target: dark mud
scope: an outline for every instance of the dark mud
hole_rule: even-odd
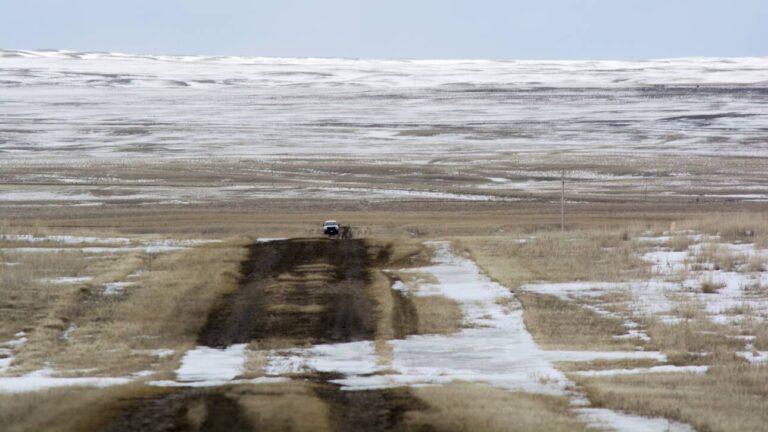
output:
[[[406,413],[410,411],[426,409],[427,405],[415,398],[407,388],[353,391],[343,391],[334,386],[320,386],[315,390],[318,396],[330,405],[336,431],[343,432],[374,431],[398,431],[405,430],[404,423]]]
[[[375,306],[365,290],[370,278],[370,269],[375,258],[362,240],[336,241],[321,239],[297,239],[254,244],[250,247],[250,258],[243,263],[241,289],[225,297],[209,316],[198,338],[200,344],[215,347],[224,347],[232,344],[271,339],[298,339],[306,343],[340,342],[372,339],[375,332]]]
[[[182,432],[191,431],[200,432],[251,431],[255,430],[252,424],[244,415],[238,401],[224,394],[213,391],[189,390],[183,390],[165,396],[141,400],[129,401],[133,406],[122,413],[120,417],[104,432]]]

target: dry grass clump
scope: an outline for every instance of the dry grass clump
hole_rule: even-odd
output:
[[[768,216],[763,212],[745,212],[741,213],[718,213],[710,214],[697,218],[693,218],[684,222],[684,225],[712,235],[719,235],[722,241],[731,242],[740,242],[749,243],[754,242],[762,247],[768,244]]]
[[[700,289],[702,293],[711,294],[716,293],[726,285],[721,282],[714,281],[711,277],[707,277],[701,281],[700,285]]]
[[[674,236],[669,240],[668,245],[673,251],[679,252],[687,250],[691,243],[691,241],[688,236],[679,234]]]
[[[716,243],[709,243],[702,248],[700,253],[696,255],[696,262],[700,264],[711,265],[713,270],[732,271],[738,271],[741,265],[745,264],[746,257],[741,254],[734,253],[730,248],[724,245]]]
[[[561,362],[555,363],[558,369],[564,372],[587,371],[604,370],[623,369],[646,368],[664,364],[656,359],[631,359],[599,360],[601,359],[585,362]]]
[[[387,242],[384,246],[388,254],[386,266],[393,269],[400,268],[409,268],[430,265],[433,254],[432,248],[425,246],[422,241],[413,239],[399,239],[395,242]],[[375,242],[373,243],[382,243],[381,241]]]
[[[538,231],[531,234],[531,238],[524,242],[519,241],[516,237],[490,237],[460,238],[459,245],[469,250],[472,256],[490,276],[513,288],[522,283],[534,280],[557,282],[565,282],[582,280],[603,281],[617,281],[645,277],[650,273],[650,265],[639,258],[637,253],[640,246],[635,242],[623,239],[621,230],[596,228],[565,232]]]
[[[700,363],[704,358],[699,353],[712,353],[707,357],[707,362],[716,361],[714,362],[730,361],[733,357],[734,353],[743,349],[744,345],[743,341],[728,337],[734,330],[714,323],[707,319],[699,308],[698,312],[692,312],[693,317],[678,323],[664,323],[659,320],[652,318],[647,319],[644,324],[651,341],[649,348],[662,351],[672,358],[678,359],[673,363],[680,364]],[[691,353],[695,354],[692,358]]]
[[[762,322],[755,327],[754,331],[755,339],[754,344],[754,348],[758,350],[768,350],[768,323]]]
[[[555,232],[537,234],[534,239],[521,245],[518,252],[536,279],[557,282],[562,282],[580,280],[613,281],[646,276],[649,270],[648,264],[638,258],[637,249],[638,245],[633,242],[622,240],[618,232],[606,232],[596,229],[565,233]]]
[[[463,316],[463,312],[459,303],[443,296],[415,296],[410,298],[416,310],[418,318],[417,325],[417,333],[422,334],[448,334],[456,332],[461,328]]]
[[[744,267],[743,270],[747,272],[762,272],[768,270],[768,257],[758,254],[754,254],[748,258]]]
[[[109,387],[103,389],[83,387],[69,387],[17,394],[0,394],[0,423],[4,432],[24,432],[35,431],[58,432],[86,432],[103,430],[120,410],[120,399],[145,397],[164,393],[166,390],[146,386],[139,384]]]
[[[640,342],[614,338],[626,332],[621,319],[604,316],[574,303],[563,300],[553,296],[520,292],[518,297],[524,306],[524,320],[526,327],[532,334],[537,343],[547,349],[619,350],[626,349],[632,350]]]
[[[732,363],[727,365],[714,367],[705,374],[667,373],[593,378],[577,377],[575,379],[592,403],[598,406],[648,416],[658,416],[691,424],[697,431],[763,431],[768,421],[768,366],[758,366]]]
[[[407,412],[405,420],[405,430],[419,431],[428,430],[455,431],[571,431],[588,430],[586,426],[575,419],[570,411],[567,398],[523,393],[513,393],[485,385],[456,382],[448,385],[416,388],[412,390],[414,395],[429,405],[429,409]]]
[[[286,383],[240,387],[235,387],[228,392],[227,396],[236,398],[244,411],[245,416],[250,419],[256,431],[303,431],[312,432],[333,431],[329,405],[315,395],[312,384],[296,381]]]
[[[396,337],[397,333],[396,325],[402,324],[395,315],[396,311],[396,298],[390,287],[390,280],[380,270],[374,270],[371,275],[371,280],[367,287],[367,291],[370,298],[373,299],[376,310],[376,331],[374,343],[380,363],[385,364],[391,361],[392,355],[392,350],[387,341]]]

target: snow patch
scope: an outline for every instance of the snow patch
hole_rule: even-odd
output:
[[[588,371],[578,371],[573,373],[576,375],[590,377],[597,377],[623,375],[648,374],[651,373],[703,373],[708,372],[709,366],[685,366],[663,365],[646,368],[620,369],[615,369]]]
[[[135,285],[135,282],[112,282],[104,284],[103,295],[117,295],[121,294],[126,287],[130,286]]]
[[[219,385],[233,380],[242,373],[246,359],[246,344],[237,344],[222,349],[201,346],[187,352],[184,356],[180,366],[176,371],[177,381],[185,383],[201,382]]]
[[[601,408],[579,408],[574,410],[582,420],[590,427],[601,430],[612,430],[626,432],[696,432],[693,428],[686,424],[672,421],[662,418],[652,418],[639,416]]]
[[[648,358],[665,361],[667,357],[657,352],[606,352],[544,351],[537,346],[523,324],[522,311],[511,291],[488,278],[471,260],[452,254],[449,242],[425,242],[435,250],[433,265],[402,271],[429,274],[438,282],[430,283],[422,281],[414,288],[401,283],[393,286],[409,295],[439,295],[458,301],[463,308],[465,328],[455,334],[445,335],[414,335],[405,339],[388,341],[392,356],[392,362],[384,365],[379,361],[374,345],[370,342],[357,342],[338,344],[320,345],[305,349],[270,351],[267,374],[273,376],[312,371],[342,373],[344,377],[334,381],[348,390],[369,389],[405,385],[419,385],[438,384],[459,380],[482,382],[506,389],[552,394],[564,394],[570,382],[552,363],[558,361],[587,361],[600,359]]]
[[[0,393],[18,393],[31,392],[60,387],[75,386],[104,387],[125,384],[131,382],[131,378],[122,377],[118,378],[102,377],[86,377],[70,378],[52,377],[53,370],[49,369],[43,369],[18,377],[4,377],[0,378]]]

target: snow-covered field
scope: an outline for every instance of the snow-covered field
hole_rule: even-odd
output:
[[[754,336],[743,334],[742,325],[768,321],[768,298],[764,288],[768,286],[768,250],[760,248],[752,243],[722,243],[717,236],[707,237],[699,234],[677,233],[678,236],[686,236],[691,243],[685,250],[676,251],[669,247],[670,235],[638,237],[636,241],[652,245],[651,250],[642,254],[641,258],[651,265],[653,275],[650,279],[622,282],[586,281],[559,283],[533,283],[520,287],[525,291],[555,296],[567,301],[578,302],[603,315],[618,317],[624,320],[627,334],[620,337],[650,340],[642,330],[637,330],[637,321],[650,318],[669,323],[677,323],[691,318],[691,309],[706,319],[732,329],[733,337],[745,340],[745,351],[736,354],[753,363],[768,362],[768,352],[754,351],[752,343]],[[727,261],[728,268],[723,268],[724,263],[716,261]],[[601,371],[591,376],[598,376],[606,372]]]
[[[296,374],[320,372],[340,374],[344,377],[333,381],[349,391],[389,387],[445,384],[457,380],[484,383],[510,390],[570,396],[572,400],[573,410],[584,422],[597,428],[627,431],[691,431],[689,426],[659,418],[648,418],[605,409],[590,408],[583,396],[573,391],[573,385],[563,373],[554,367],[553,362],[631,359],[649,359],[665,362],[667,357],[658,352],[634,351],[550,351],[539,348],[524,325],[520,305],[509,290],[486,277],[473,261],[453,254],[449,242],[429,242],[435,253],[433,265],[407,270],[433,276],[435,283],[398,284],[395,288],[409,295],[442,295],[459,302],[463,307],[465,329],[450,335],[419,335],[387,342],[392,349],[392,360],[382,362],[374,343],[369,341],[316,345],[308,348],[265,351],[268,361],[264,371],[267,377],[242,379],[248,354],[245,344],[233,345],[225,349],[198,347],[186,353],[173,381],[155,381],[150,384],[161,386],[188,386],[203,387],[227,384],[276,382]],[[706,366],[683,367],[664,365],[659,367],[618,370],[584,371],[579,374],[601,376],[640,373],[701,373],[707,370]]]
[[[768,84],[768,58],[689,58],[641,61],[481,61],[313,59],[135,55],[57,51],[0,50],[0,154],[27,159],[41,154],[72,158],[97,157],[190,157],[303,155],[356,157],[406,155],[430,156],[569,149],[584,152],[659,152],[746,155],[766,155],[766,88]]]
[[[569,412],[586,424],[599,429],[630,431],[692,431],[689,425],[658,417],[648,417],[594,406],[573,381],[630,375],[706,374],[712,365],[677,365],[664,353],[642,348],[651,338],[642,330],[643,319],[649,316],[674,322],[683,318],[677,315],[681,303],[695,301],[709,320],[737,328],[747,317],[735,314],[730,310],[749,302],[749,320],[768,319],[768,300],[763,296],[756,296],[751,286],[764,284],[765,271],[754,271],[756,259],[768,258],[768,252],[752,244],[721,242],[719,238],[686,231],[656,235],[648,234],[628,240],[639,246],[636,252],[652,269],[651,279],[625,282],[604,281],[552,283],[529,283],[520,290],[553,296],[624,320],[627,333],[618,337],[638,340],[635,349],[620,351],[544,349],[537,344],[525,324],[519,299],[506,287],[488,277],[468,255],[458,254],[446,240],[425,242],[433,251],[431,265],[396,270],[398,274],[415,276],[394,282],[392,288],[407,297],[441,296],[458,303],[464,315],[460,331],[450,334],[422,334],[384,341],[386,355],[375,341],[360,341],[293,348],[260,349],[257,344],[235,344],[226,348],[186,347],[178,351],[164,347],[143,352],[158,360],[176,358],[175,369],[158,371],[156,362],[141,370],[107,377],[97,369],[60,369],[46,361],[40,369],[21,371],[12,364],[27,343],[28,335],[23,332],[0,344],[0,393],[17,393],[72,386],[104,387],[139,382],[161,387],[215,387],[239,384],[262,384],[285,383],[307,374],[324,373],[334,377],[329,381],[348,391],[441,385],[459,381],[490,385],[510,391],[553,395],[570,401]],[[125,250],[147,253],[170,252],[211,242],[203,240],[164,240],[138,237],[6,234],[0,240],[15,246],[3,249],[22,253],[37,249],[43,254],[65,250],[85,252],[92,248],[108,249],[109,253]],[[767,361],[768,353],[754,349],[755,336],[737,332],[730,336],[744,342],[744,350],[735,354],[747,364],[761,365]],[[114,296],[130,290],[138,283],[136,271],[123,279],[99,284],[101,296]],[[92,283],[92,277],[63,275],[39,281],[54,287]],[[729,254],[735,264],[727,271],[715,268],[723,264],[712,257],[715,250]],[[76,322],[70,322],[59,337],[65,342],[80,331]],[[672,250],[670,243],[683,235],[691,242],[683,251]],[[714,292],[701,292],[703,279],[720,285]],[[596,360],[625,366],[591,367]],[[581,364],[580,369],[568,372],[562,364]],[[521,246],[537,239],[533,236],[515,242]],[[260,237],[258,243],[274,240]]]

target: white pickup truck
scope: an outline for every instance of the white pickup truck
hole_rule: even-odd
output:
[[[339,224],[334,220],[328,220],[323,223],[323,233],[328,236],[330,237],[334,237],[338,235],[339,233]]]

